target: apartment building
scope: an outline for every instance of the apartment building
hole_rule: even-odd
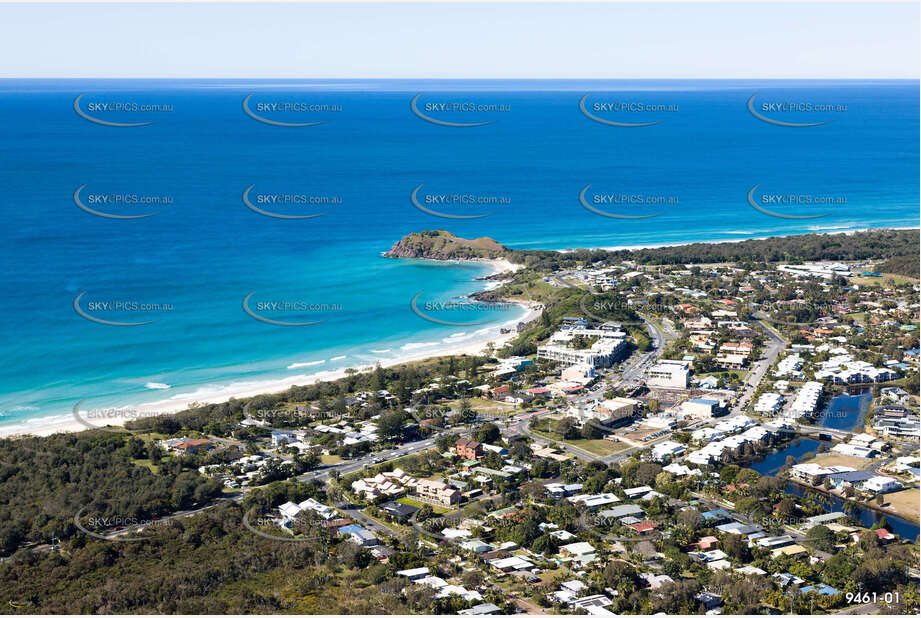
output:
[[[446,506],[450,506],[459,503],[460,499],[460,491],[446,483],[440,481],[425,479],[420,479],[415,482],[413,488],[414,492],[418,497],[438,502]]]
[[[458,456],[467,460],[477,460],[484,455],[483,446],[480,442],[474,440],[461,438],[455,443],[455,450]]]

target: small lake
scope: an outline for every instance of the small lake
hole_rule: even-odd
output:
[[[846,513],[852,518],[860,522],[868,528],[879,522],[884,517],[890,530],[902,538],[915,542],[919,534],[919,525],[908,520],[894,515],[881,513],[860,505],[852,505],[845,509],[844,500],[836,496],[814,492],[819,494],[828,512],[841,511]],[[797,483],[787,482],[785,489],[787,493],[797,496],[803,496],[808,491]]]
[[[895,515],[885,514],[863,506],[849,506],[847,510],[844,509],[844,500],[836,496],[815,492],[819,494],[828,511],[843,511],[866,527],[876,524],[884,517],[888,523],[888,529],[903,538],[914,542],[921,531],[919,525]],[[794,440],[782,449],[766,456],[763,460],[751,463],[748,467],[763,475],[776,476],[781,467],[785,465],[787,456],[793,456],[798,462],[805,453],[816,453],[822,442],[808,438],[800,438]],[[803,496],[807,490],[794,482],[787,482],[785,488],[787,493],[797,496]],[[870,396],[868,392],[857,396],[841,395],[835,398],[846,397],[852,400]]]
[[[748,466],[763,476],[768,475],[773,476],[777,474],[781,467],[785,465],[787,456],[792,456],[798,461],[805,454],[810,452],[817,453],[821,441],[808,438],[799,438],[794,440],[784,448],[776,452],[767,455],[762,461],[754,462]]]
[[[848,431],[856,431],[864,425],[864,417],[869,408],[872,397],[872,391],[867,388],[855,389],[855,394],[840,394],[834,397],[820,414],[817,420],[816,426]]]

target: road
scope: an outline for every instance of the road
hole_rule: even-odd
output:
[[[620,379],[614,386],[629,386],[642,376],[647,368],[663,353],[668,342],[678,336],[673,330],[666,332],[659,327],[656,323],[650,320],[645,316],[638,314],[643,320],[650,337],[652,349],[624,362]]]
[[[762,322],[758,320],[753,320],[768,337],[764,355],[755,362],[748,374],[731,413],[732,415],[741,413],[760,384],[769,369],[775,362],[778,356],[788,343]]]

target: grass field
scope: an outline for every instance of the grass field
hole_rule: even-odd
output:
[[[598,439],[587,439],[565,440],[561,439],[554,435],[547,432],[536,431],[531,430],[536,434],[559,443],[572,446],[602,457],[614,454],[631,447],[627,444],[622,442],[614,442],[610,440]]]
[[[886,504],[900,515],[916,522],[919,521],[919,499],[921,499],[921,490],[914,488],[892,493],[886,494],[884,499]]]
[[[341,457],[337,455],[321,455],[320,460],[322,464],[330,465],[334,465],[342,462],[343,461]]]
[[[450,511],[449,508],[421,502],[404,496],[396,500],[396,502],[404,504],[418,508],[422,508],[424,506],[428,506],[437,514],[442,514]]]
[[[131,459],[131,463],[136,466],[148,468],[150,470],[155,474],[158,474],[159,470],[157,466],[148,459]]]
[[[864,458],[833,454],[824,454],[816,457],[809,462],[814,463],[825,467],[834,466],[847,466],[859,470],[863,469],[870,465],[872,461]]]
[[[561,442],[587,451],[600,456],[608,456],[629,448],[629,445],[622,442],[614,442],[610,440],[596,439],[593,440],[581,439],[579,440],[562,440]]]
[[[918,280],[907,276],[895,274],[889,274],[881,273],[881,277],[854,276],[849,279],[850,282],[862,285],[869,285],[882,286],[887,285],[890,280],[894,282],[896,285],[906,283],[917,283]]]
[[[467,399],[467,401],[470,405],[472,410],[481,413],[495,415],[513,415],[523,411],[511,404],[501,404],[489,399],[476,397]],[[459,409],[462,400],[457,399],[444,402],[445,404],[455,409]]]

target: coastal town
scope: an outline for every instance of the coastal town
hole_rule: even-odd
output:
[[[341,557],[332,569],[375,568],[402,610],[420,613],[499,614],[909,613],[918,607],[919,437],[917,279],[878,273],[873,261],[804,262],[793,266],[737,263],[650,265],[610,258],[563,268],[523,270],[501,275],[489,297],[528,298],[546,307],[539,319],[518,325],[519,338],[475,356],[441,357],[409,367],[356,372],[335,383],[322,383],[232,405],[215,406],[133,426],[138,456],[159,469],[175,463],[214,483],[218,504],[242,505],[245,530],[267,545],[285,541]],[[97,529],[103,539],[131,538],[142,526]],[[176,517],[210,512],[204,503]]]

